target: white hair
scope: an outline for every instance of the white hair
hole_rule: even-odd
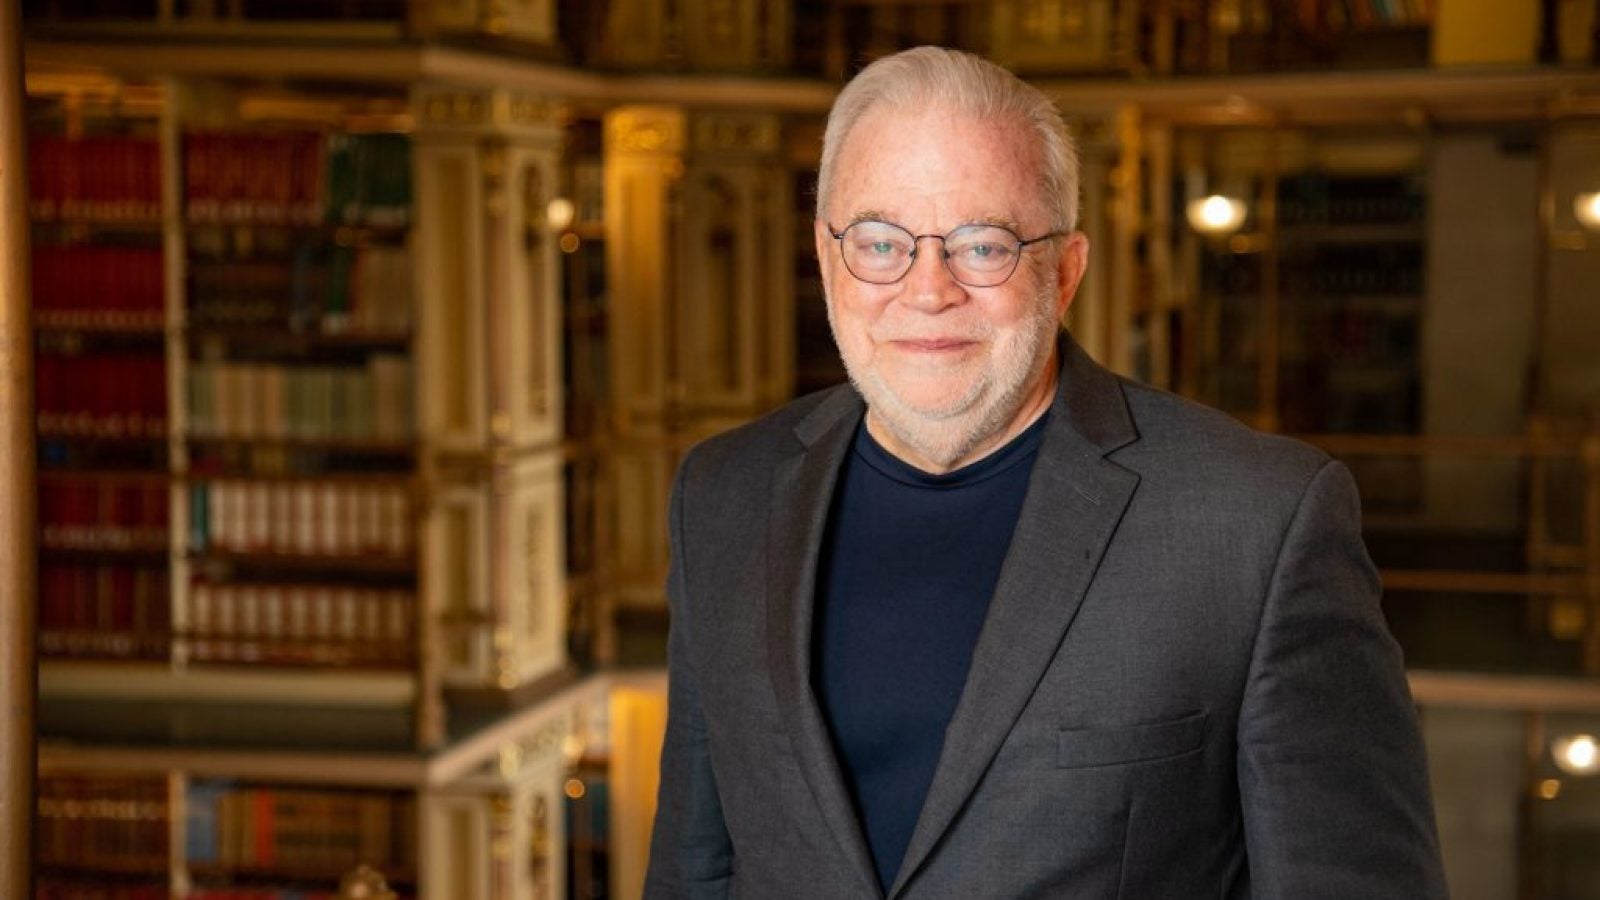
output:
[[[1037,147],[1040,163],[1040,187],[1054,230],[1070,232],[1077,226],[1079,165],[1075,144],[1059,111],[1048,97],[1001,66],[971,54],[931,45],[909,49],[873,62],[852,79],[836,98],[827,120],[817,184],[817,215],[823,218],[831,190],[833,170],[840,150],[852,129],[870,112],[877,109],[911,112],[932,108],[976,119],[1015,119],[1025,124]]]

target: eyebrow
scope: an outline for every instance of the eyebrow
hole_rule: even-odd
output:
[[[975,225],[1002,227],[1016,234],[1020,234],[1020,224],[1013,218],[997,215],[974,216],[962,221],[951,229]],[[862,221],[879,221],[905,228],[881,210],[868,209],[854,213],[848,221],[846,227]]]

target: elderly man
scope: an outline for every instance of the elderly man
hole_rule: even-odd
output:
[[[1444,897],[1423,754],[1399,652],[1382,623],[1377,579],[1362,544],[1356,493],[1348,471],[1309,446],[1248,431],[1226,416],[1105,372],[1058,329],[1086,267],[1086,240],[1075,229],[1076,158],[1063,121],[1046,97],[990,63],[945,49],[917,48],[869,65],[836,99],[824,140],[815,235],[832,329],[851,380],[697,447],[682,464],[672,502],[670,702],[647,898],[1405,898]]]

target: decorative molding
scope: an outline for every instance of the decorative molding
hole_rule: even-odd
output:
[[[780,149],[782,132],[780,119],[777,115],[765,113],[710,112],[695,115],[693,121],[693,150],[697,152],[775,155]]]
[[[438,131],[488,131],[511,132],[517,131],[548,132],[553,139],[564,117],[562,104],[545,96],[529,92],[506,89],[477,90],[436,86],[426,86],[415,89],[414,100],[419,132]]]
[[[685,145],[684,116],[679,110],[660,107],[632,107],[616,111],[605,121],[607,150],[624,153],[677,155],[682,153]]]

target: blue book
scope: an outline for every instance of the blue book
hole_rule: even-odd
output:
[[[219,800],[228,787],[221,783],[196,782],[190,784],[187,793],[187,803],[185,852],[186,858],[190,863],[215,864],[219,861],[218,810]]]

